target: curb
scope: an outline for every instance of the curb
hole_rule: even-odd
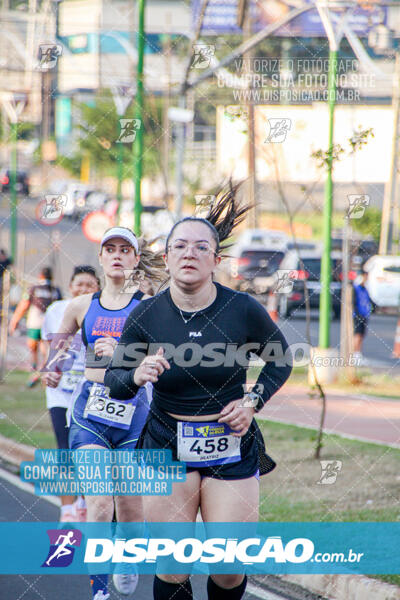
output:
[[[332,575],[322,574],[320,575],[283,575],[279,577],[285,581],[298,585],[315,593],[320,594],[331,600],[400,600],[400,587],[377,580],[361,575]]]
[[[19,467],[21,462],[26,461],[34,461],[34,456],[35,448],[15,441],[8,438],[0,434],[0,459],[14,467]]]
[[[366,577],[362,575],[332,575],[283,575],[277,576],[280,580],[300,587],[306,590],[319,595],[329,600],[400,600],[400,587]],[[18,469],[22,461],[34,461],[35,448],[12,440],[0,434],[0,459]],[[258,582],[262,585],[262,581],[258,578]]]

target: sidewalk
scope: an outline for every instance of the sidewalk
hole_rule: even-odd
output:
[[[400,449],[400,401],[385,399],[363,395],[348,395],[344,393],[327,391],[327,407],[324,430],[327,433],[335,433],[346,437],[389,445]],[[259,417],[269,420],[306,427],[318,430],[321,411],[321,399],[308,396],[306,386],[298,386],[287,384],[270,400],[259,414]]]

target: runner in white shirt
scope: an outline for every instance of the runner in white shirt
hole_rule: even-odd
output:
[[[70,370],[63,373],[61,381],[57,388],[46,387],[46,400],[58,446],[61,449],[68,449],[69,418],[68,413],[71,408],[74,398],[74,390],[82,378],[85,366],[85,348],[82,343],[80,330],[75,335],[68,353],[73,362]],[[100,282],[93,267],[84,265],[75,267],[69,286],[69,290],[72,298],[85,294],[99,291]],[[67,299],[54,302],[47,308],[41,332],[42,341],[49,347],[51,341],[58,330],[66,309],[71,300]],[[81,497],[75,502],[74,496],[61,496],[61,511],[60,522],[73,522],[85,519],[84,501]]]

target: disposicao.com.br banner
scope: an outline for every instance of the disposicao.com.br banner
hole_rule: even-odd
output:
[[[174,573],[234,573],[245,572],[249,574],[312,573],[326,573],[387,574],[400,572],[400,523],[161,523],[0,523],[1,540],[9,540],[0,565],[0,574],[69,574],[128,572],[135,566],[140,573],[149,574],[157,572]]]

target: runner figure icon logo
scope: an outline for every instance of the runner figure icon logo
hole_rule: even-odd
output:
[[[80,546],[82,538],[82,532],[76,529],[55,529],[53,530],[46,530],[50,540],[50,546],[48,554],[42,566],[43,567],[68,567],[72,562],[75,552],[75,548]]]

